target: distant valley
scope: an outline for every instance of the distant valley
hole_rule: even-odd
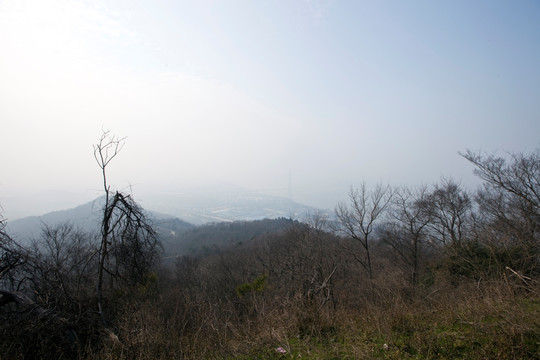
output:
[[[173,193],[161,194],[145,197],[139,202],[163,233],[176,233],[180,224],[182,229],[188,229],[195,226],[212,223],[284,218],[304,219],[311,213],[321,210],[297,203],[287,198],[266,195],[232,186],[217,187]],[[52,226],[68,222],[85,231],[95,231],[99,229],[101,211],[103,204],[103,198],[99,198],[70,209],[50,212],[40,216],[31,216],[7,222],[7,231],[15,238],[24,241],[39,236],[43,223]]]

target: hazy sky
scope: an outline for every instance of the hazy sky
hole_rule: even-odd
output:
[[[310,205],[333,207],[346,193],[349,187],[363,181],[382,181],[397,185],[435,182],[443,175],[472,182],[472,169],[457,151],[532,151],[540,145],[540,2],[532,0],[514,1],[342,1],[338,0],[214,1],[106,1],[0,0],[0,199],[42,191],[61,190],[88,195],[88,199],[98,195],[102,180],[91,150],[103,128],[127,138],[125,148],[110,166],[110,182],[120,189],[131,183],[135,195],[158,191],[171,191],[186,185],[226,182],[287,197],[290,180],[294,199]]]

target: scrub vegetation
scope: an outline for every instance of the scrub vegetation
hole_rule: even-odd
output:
[[[68,223],[54,228],[44,226],[42,235],[25,248],[2,229],[0,233],[0,359],[47,358],[116,359],[540,359],[540,153],[495,155],[467,152],[461,155],[474,166],[484,185],[473,194],[453,179],[442,179],[439,183],[412,188],[381,186],[351,188],[349,200],[336,206],[336,215],[314,214],[302,220],[282,219],[186,227],[178,241],[189,239],[188,245],[172,244],[160,248],[159,240],[168,232],[164,222],[155,229],[129,195],[110,190],[105,173],[107,148],[116,156],[120,140],[105,133],[96,151],[108,200],[104,208],[102,228],[93,233],[82,232]],[[179,254],[172,251],[180,248],[189,250]]]

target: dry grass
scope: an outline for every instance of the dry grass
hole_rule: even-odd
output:
[[[87,358],[94,359],[279,359],[291,358],[320,359],[540,359],[540,298],[533,293],[517,293],[504,282],[480,284],[465,284],[457,288],[443,287],[428,297],[419,297],[413,300],[396,297],[382,299],[377,303],[353,309],[308,309],[292,297],[279,305],[270,301],[266,302],[264,311],[244,318],[234,318],[229,304],[201,306],[198,326],[188,329],[181,326],[182,319],[168,316],[167,304],[150,300],[136,308],[128,308],[118,325],[119,342],[107,342],[100,352],[91,352]],[[277,352],[281,347],[286,353]]]

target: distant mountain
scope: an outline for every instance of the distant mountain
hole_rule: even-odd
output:
[[[14,220],[25,217],[32,216],[39,216],[54,211],[69,209],[92,200],[102,193],[98,190],[88,190],[80,192],[74,192],[59,190],[47,190],[49,191],[34,192],[9,196],[0,197],[0,203],[2,215],[9,220]]]
[[[71,209],[55,211],[47,213],[41,216],[32,216],[10,221],[8,221],[6,229],[10,236],[18,240],[22,241],[36,237],[40,235],[42,223],[52,226],[67,222],[71,223],[82,230],[94,230],[97,225],[99,230],[99,207],[98,199],[94,201],[89,202]]]
[[[318,209],[297,203],[290,199],[276,196],[272,196],[230,185],[215,186],[168,193],[154,194],[143,199],[142,204],[146,208],[173,215],[186,221],[198,225],[215,222],[245,221],[265,219],[288,218],[302,218],[311,213],[318,211]]]
[[[317,209],[297,203],[289,199],[273,196],[265,195],[238,187],[226,185],[222,186],[202,189],[190,189],[189,191],[149,196],[138,202],[148,213],[162,234],[172,232],[176,233],[191,228],[193,224],[197,225],[220,222],[246,221],[266,219],[289,218],[302,219],[310,213],[317,211]],[[51,212],[41,216],[32,216],[7,222],[7,232],[16,239],[24,240],[39,236],[43,223],[54,226],[62,223],[69,222],[86,231],[99,231],[103,197],[70,209]]]
[[[50,212],[41,216],[32,216],[10,221],[8,221],[6,229],[9,235],[15,239],[23,241],[38,237],[41,232],[42,225],[46,224],[50,226],[54,226],[68,222],[80,229],[89,232],[94,231],[99,232],[102,213],[101,213],[104,203],[104,196],[94,200],[70,209],[56,211]],[[161,214],[156,212],[148,211],[149,217],[154,220],[161,221],[169,219],[173,219],[173,216]]]

